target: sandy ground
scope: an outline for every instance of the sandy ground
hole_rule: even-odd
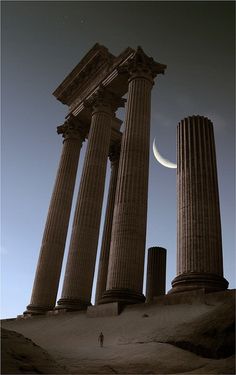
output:
[[[3,329],[1,329],[2,350],[1,363],[1,374],[20,374],[24,373],[33,374],[37,373],[52,374],[64,374],[67,370],[63,367],[56,363],[54,359],[44,350],[31,341],[31,340],[16,332]]]
[[[19,332],[36,343],[49,353],[59,364],[68,368],[70,374],[110,374],[114,373],[127,374],[214,374],[235,374],[235,360],[233,355],[230,329],[234,315],[233,298],[231,292],[222,300],[217,299],[202,303],[167,305],[157,303],[129,306],[118,316],[92,318],[87,316],[85,312],[75,312],[45,317],[36,317],[25,320],[3,321],[2,327]],[[103,349],[99,346],[98,336],[102,330],[105,338]],[[219,353],[220,359],[214,358],[215,352]],[[200,350],[200,355],[195,354],[196,350]],[[224,353],[223,347],[227,348],[228,352]],[[185,349],[179,347],[184,344]]]

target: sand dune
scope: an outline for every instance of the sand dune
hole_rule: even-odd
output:
[[[67,371],[65,367],[58,365],[52,357],[44,350],[29,339],[20,334],[16,332],[7,330],[2,328],[1,330],[2,348],[2,353],[1,362],[2,366],[1,370],[1,374],[20,374],[24,373],[33,374],[37,374],[41,373],[48,374],[63,374]]]
[[[73,312],[50,316],[33,317],[26,320],[2,321],[3,327],[22,333],[46,350],[60,365],[67,367],[70,374],[110,374],[114,373],[127,374],[143,374],[147,373],[164,374],[235,374],[234,361],[234,324],[234,293],[230,291],[226,293],[215,293],[206,297],[200,301],[196,300],[187,303],[171,304],[160,299],[151,304],[145,304],[126,307],[119,316],[98,317],[94,318],[88,317],[85,312]],[[98,344],[98,336],[101,330],[105,337],[104,347],[100,348]]]

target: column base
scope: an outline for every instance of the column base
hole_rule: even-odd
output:
[[[83,301],[79,299],[72,299],[66,298],[62,298],[56,303],[58,304],[55,309],[63,309],[69,311],[73,311],[84,310],[88,309],[86,308],[91,305],[91,303],[86,301]]]
[[[143,294],[135,292],[135,291],[128,289],[115,288],[115,289],[106,290],[103,294],[102,298],[98,301],[98,304],[103,304],[115,302],[119,302],[123,304],[130,304],[143,303],[145,302],[145,298]]]
[[[181,274],[175,278],[172,282],[172,289],[167,294],[189,291],[199,289],[204,289],[206,293],[222,291],[228,289],[228,281],[223,277],[216,274],[191,272],[192,273],[185,273]]]
[[[23,312],[23,314],[24,316],[29,315],[43,315],[47,313],[48,311],[53,310],[54,307],[52,306],[38,306],[30,304],[26,308],[27,310]]]

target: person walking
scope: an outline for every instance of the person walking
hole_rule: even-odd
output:
[[[103,333],[101,332],[98,338],[99,344],[100,342],[100,347],[103,347],[104,337]]]

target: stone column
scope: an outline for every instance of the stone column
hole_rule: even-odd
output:
[[[91,98],[86,105],[92,106],[92,117],[87,149],[85,158],[76,207],[69,250],[61,299],[58,302],[59,308],[64,308],[70,310],[76,310],[85,309],[90,303],[95,265],[103,198],[107,163],[111,134],[111,127],[112,119],[117,108],[123,105],[124,100],[117,97],[101,87]]]
[[[111,240],[112,223],[114,210],[115,196],[117,181],[120,151],[120,142],[113,145],[110,150],[109,157],[111,164],[111,172],[109,190],[106,211],[103,233],[99,265],[97,282],[96,295],[95,301],[97,305],[102,296],[106,289],[108,266],[110,250]]]
[[[209,292],[217,291],[227,289],[228,283],[223,277],[222,243],[217,173],[213,125],[209,119],[201,116],[193,116],[184,119],[179,124],[177,130],[177,202],[178,200],[177,225],[178,236],[177,245],[177,277],[173,280],[171,292],[175,292],[186,291],[194,289],[203,288]]]
[[[154,62],[153,59],[146,56],[140,47],[139,47],[131,61],[122,70],[127,70],[130,76],[129,81],[127,106],[124,133],[122,139],[121,153],[120,160],[114,212],[110,255],[106,290],[100,303],[114,302],[131,303],[143,302],[145,299],[142,293],[143,283],[143,275],[146,232],[147,204],[148,182],[149,156],[150,111],[151,107],[151,91],[153,84],[153,78],[159,73],[164,73],[165,66]]]
[[[77,122],[68,120],[64,125],[57,127],[58,133],[63,135],[64,139],[62,153],[50,204],[42,242],[34,283],[30,305],[28,305],[25,314],[39,314],[49,310],[53,309],[55,305],[65,246],[72,201],[78,164],[81,146],[84,139],[81,125]]]
[[[147,272],[146,295],[146,302],[150,302],[156,297],[161,295],[165,295],[166,287],[166,249],[161,247],[152,247],[148,249],[148,257]]]

